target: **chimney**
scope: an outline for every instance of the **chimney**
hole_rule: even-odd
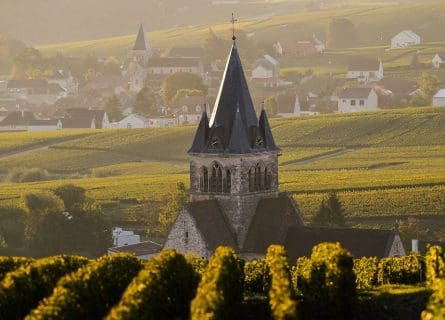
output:
[[[418,239],[412,239],[412,252],[415,253],[419,253],[418,243]]]

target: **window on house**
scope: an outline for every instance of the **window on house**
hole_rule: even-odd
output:
[[[189,240],[189,234],[187,230],[185,233],[185,239],[184,237],[185,244],[188,244]]]
[[[351,106],[355,106],[356,104],[356,100],[351,100],[350,103]]]
[[[361,106],[364,106],[365,104],[365,102],[362,98],[359,102],[360,107]]]
[[[200,191],[203,192],[208,192],[209,187],[208,172],[207,167],[206,169],[205,167],[201,169],[200,182]]]
[[[215,163],[212,168],[211,187],[211,192],[222,192],[222,171],[221,166],[217,163]]]

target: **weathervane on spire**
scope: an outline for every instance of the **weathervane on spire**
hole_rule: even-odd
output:
[[[234,14],[232,11],[232,18],[230,22],[232,23],[232,35],[233,33],[232,40],[234,41],[236,40],[235,31],[235,22],[239,21],[238,20],[234,18]]]

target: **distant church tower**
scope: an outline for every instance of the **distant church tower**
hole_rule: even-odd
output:
[[[145,80],[148,73],[148,69],[149,60],[152,56],[152,49],[147,39],[145,31],[143,25],[141,24],[138,32],[136,40],[132,49],[130,52],[130,56],[131,60],[128,67],[127,74],[126,72],[128,78],[130,91],[139,92],[143,88],[145,84]]]
[[[302,220],[293,202],[287,194],[278,194],[278,157],[280,150],[276,145],[271,131],[266,113],[263,108],[258,121],[249,91],[234,38],[233,44],[227,62],[219,91],[210,120],[204,112],[189,152],[190,160],[190,181],[191,203],[183,209],[168,235],[165,247],[175,248],[184,252],[193,251],[203,256],[208,256],[217,245],[229,245],[239,251],[252,252],[263,251],[257,247],[264,241],[264,245],[281,241],[281,237],[290,225],[302,225]],[[263,222],[270,219],[274,220],[273,224]]]

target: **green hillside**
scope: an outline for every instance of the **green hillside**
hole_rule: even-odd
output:
[[[277,40],[292,40],[310,37],[315,32],[320,38],[325,39],[327,26],[330,20],[335,17],[345,17],[349,19],[355,24],[360,46],[388,45],[390,38],[401,30],[409,28],[420,34],[423,42],[440,42],[445,40],[440,31],[445,28],[445,4],[441,2],[424,2],[420,3],[407,3],[382,6],[368,6],[349,9],[334,9],[318,11],[303,12],[246,20],[241,19],[237,27],[250,34],[254,41],[262,43],[271,43]],[[134,41],[135,33],[133,35],[95,40],[41,46],[37,48],[47,54],[54,54],[60,52],[69,55],[97,54],[102,56],[115,55],[123,57]],[[198,25],[187,27],[168,29],[148,33],[149,38],[155,47],[183,46],[200,45],[206,37],[209,25]],[[213,24],[212,28],[218,34],[227,37],[229,33],[230,25],[226,24]]]
[[[388,226],[399,216],[439,217],[445,214],[445,130],[445,108],[410,108],[397,110],[350,114],[342,114],[290,119],[274,119],[271,123],[275,139],[282,149],[280,160],[280,189],[292,193],[307,220],[316,212],[320,202],[329,191],[336,191],[345,205],[347,215],[357,224],[375,223]],[[81,133],[63,131],[48,134],[45,141],[43,134],[35,134],[40,137],[39,144],[48,147],[28,150],[16,145],[16,155],[12,155],[11,147],[4,149],[0,143],[0,174],[5,175],[9,169],[26,166],[47,169],[54,180],[30,183],[0,184],[0,203],[18,203],[24,193],[41,190],[50,190],[61,184],[73,183],[86,188],[89,196],[105,205],[111,216],[119,221],[138,219],[133,215],[126,216],[129,210],[141,210],[140,203],[159,201],[180,182],[188,183],[188,169],[187,150],[191,143],[195,129],[194,125],[175,128],[128,130],[100,130]],[[0,133],[0,141],[7,141],[13,138],[27,146],[31,133]],[[66,139],[61,141],[54,140],[57,135]],[[130,199],[135,205],[127,205]]]

